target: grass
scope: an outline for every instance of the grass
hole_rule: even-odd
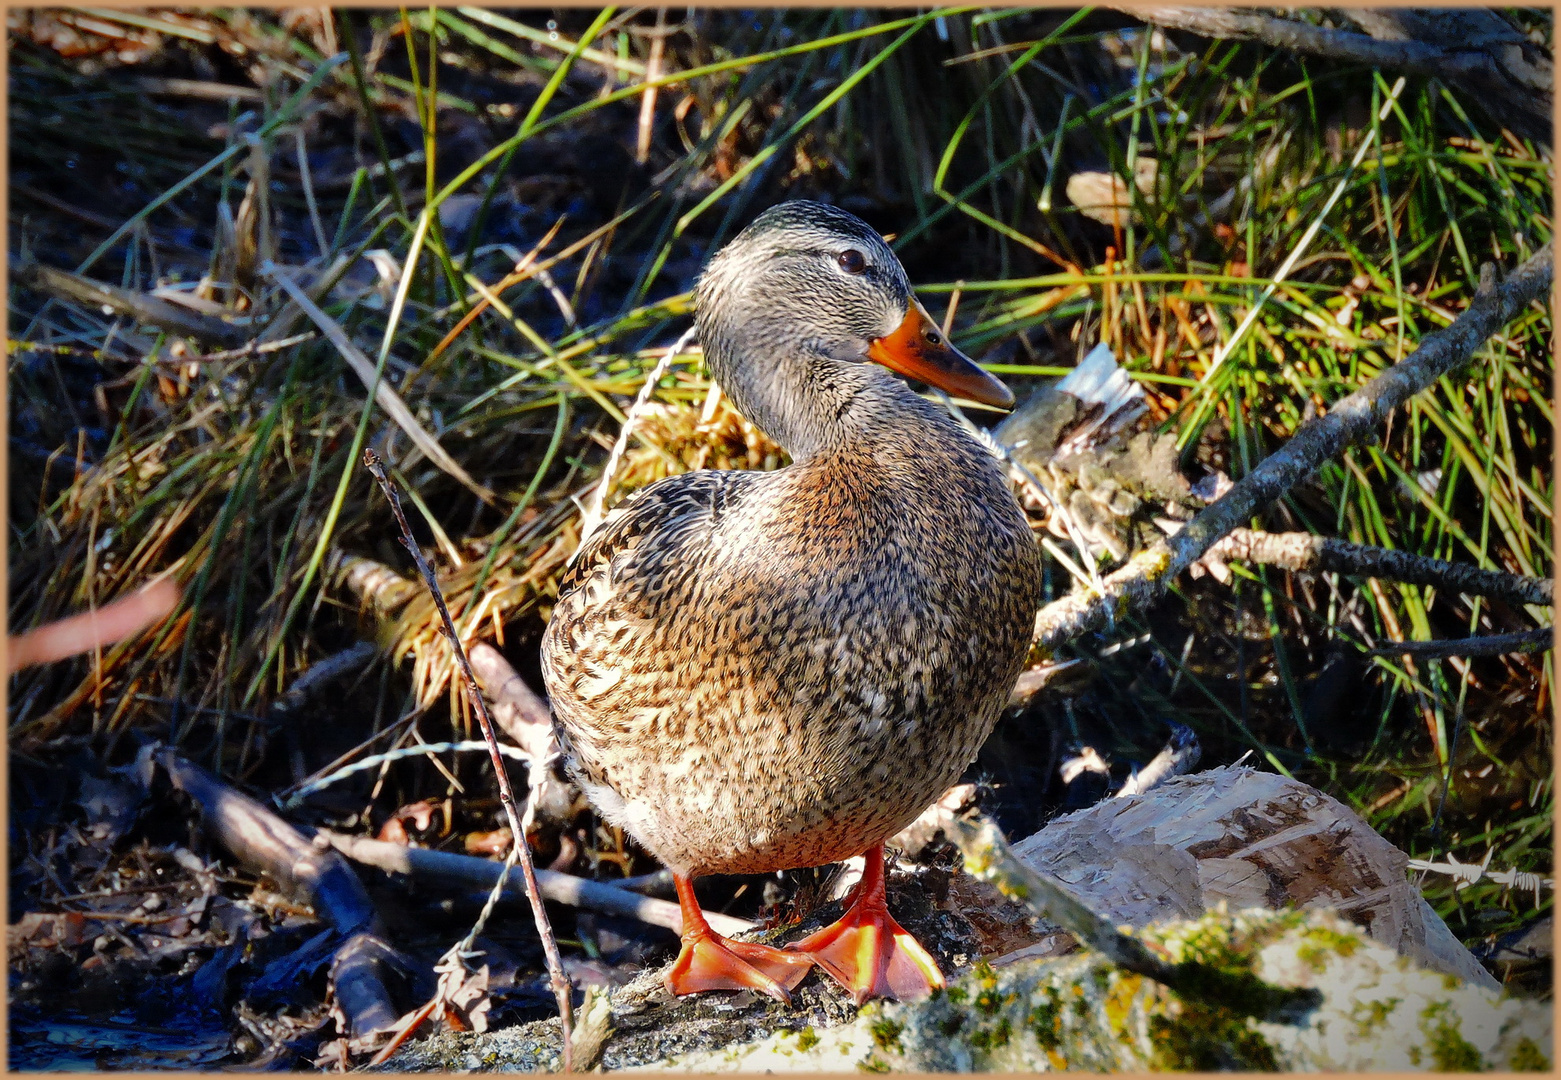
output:
[[[791,195],[834,198],[894,237],[931,310],[952,312],[955,341],[1020,387],[1068,368],[1094,339],[1107,340],[1149,391],[1155,424],[1181,438],[1186,466],[1243,474],[1305,420],[1404,355],[1468,303],[1484,260],[1510,267],[1552,239],[1551,151],[1502,131],[1445,84],[1308,60],[1237,42],[1171,44],[1118,15],[1062,11],[694,11],[667,36],[648,160],[631,155],[651,52],[652,13],[624,10],[519,17],[468,9],[334,14],[335,61],[321,26],[268,12],[190,15],[143,65],[89,69],[12,34],[12,250],[131,288],[177,287],[280,338],[313,330],[259,270],[267,257],[292,273],[371,358],[422,427],[498,498],[489,506],[411,447],[321,335],[272,354],[203,361],[198,346],[12,288],[10,624],[13,632],[122,595],[160,573],[184,583],[182,610],[154,634],[11,680],[10,746],[17,759],[47,763],[81,744],[116,762],[149,734],[259,788],[279,784],[281,747],[263,712],[303,669],[367,633],[387,646],[385,667],[335,720],[349,744],[414,713],[430,728],[470,729],[426,600],[414,593],[375,617],[342,580],[364,558],[405,569],[359,453],[371,444],[396,468],[467,633],[499,636],[522,658],[542,628],[558,572],[578,537],[579,508],[645,375],[686,323],[697,266],[763,206]],[[1550,615],[1364,580],[1306,579],[1252,568],[1231,588],[1196,582],[1121,630],[1150,640],[1100,662],[1106,675],[1059,722],[1123,758],[1153,754],[1163,718],[1190,724],[1215,762],[1250,751],[1346,800],[1410,854],[1550,872],[1550,673],[1541,655],[1461,662],[1361,656],[1380,641],[1521,630]],[[1380,441],[1327,466],[1260,521],[1525,574],[1553,572],[1550,315],[1534,309],[1486,346],[1474,367],[1392,418]],[[775,468],[784,455],[711,392],[696,350],[664,377],[614,484],[619,494],[689,467]],[[1067,179],[1083,169],[1130,175],[1143,158],[1158,161],[1159,183],[1133,195],[1134,223],[1112,230],[1068,204]],[[1426,895],[1469,938],[1535,914],[1532,895],[1429,880]],[[146,72],[263,89],[260,101],[148,96],[134,80]],[[391,780],[403,802],[447,782],[408,769]],[[492,289],[556,225],[533,267],[498,293]],[[1270,285],[1273,292],[1217,368],[1214,357]],[[1316,237],[1282,283],[1273,275],[1314,225]],[[1349,693],[1329,690],[1333,662],[1352,665]],[[486,303],[461,336],[433,355],[455,321]],[[382,282],[365,271],[368,251],[385,252]],[[452,761],[453,776],[481,785],[473,764]]]

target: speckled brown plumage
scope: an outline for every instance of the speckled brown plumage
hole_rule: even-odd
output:
[[[842,211],[794,202],[767,213],[716,259],[700,283],[699,324],[712,372],[742,412],[789,448],[795,463],[774,473],[702,471],[671,477],[643,490],[607,518],[567,575],[543,643],[544,676],[575,774],[601,813],[682,874],[759,872],[826,863],[859,854],[901,829],[958,777],[989,733],[1022,666],[1040,590],[1040,565],[1033,538],[996,462],[946,414],[860,354],[904,317],[911,300],[903,269],[874,233]],[[867,254],[869,274],[831,270],[842,243]]]

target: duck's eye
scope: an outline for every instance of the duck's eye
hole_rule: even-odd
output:
[[[867,261],[862,252],[854,249],[848,249],[839,253],[838,260],[839,264],[844,271],[853,275],[861,275],[867,267]]]

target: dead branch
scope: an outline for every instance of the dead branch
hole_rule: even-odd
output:
[[[1553,279],[1553,256],[1548,246],[1528,260],[1504,284],[1479,290],[1465,311],[1447,328],[1427,336],[1414,353],[1336,403],[1324,415],[1304,425],[1284,447],[1264,460],[1225,494],[1171,536],[1134,556],[1127,565],[1104,577],[1101,592],[1076,592],[1043,608],[1037,615],[1034,643],[1044,654],[1088,632],[1105,626],[1122,615],[1145,608],[1165,591],[1171,581],[1213,546],[1344,449],[1367,440],[1386,416],[1439,379],[1467,365],[1476,349],[1528,305],[1547,296]]]
[[[358,1038],[394,1027],[400,1018],[386,990],[386,973],[400,960],[394,950],[381,938],[373,934],[359,933],[352,936],[337,949],[330,970],[330,981],[336,1008],[346,1019],[343,1034],[350,1038]]]
[[[327,845],[316,845],[266,806],[234,789],[171,750],[164,750],[157,758],[175,787],[196,802],[206,827],[216,840],[245,866],[266,874],[311,904],[322,917],[346,935],[377,928],[377,916],[368,895],[347,862]]]
[[[168,749],[156,757],[175,787],[189,796],[198,806],[207,829],[245,867],[263,873],[308,901],[317,913],[345,936],[332,963],[332,982],[348,1028],[345,1034],[358,1036],[393,1023],[398,1015],[381,977],[382,960],[395,952],[382,937],[378,916],[362,884],[346,860],[327,844],[315,843],[262,804],[237,791]]]
[[[554,732],[552,715],[549,705],[528,686],[497,648],[480,641],[469,648],[469,659],[480,688],[493,705],[492,719],[536,765],[548,761],[558,748]]]
[[[1221,581],[1229,579],[1223,565],[1229,560],[1276,566],[1292,571],[1317,573],[1330,572],[1429,586],[1451,593],[1494,597],[1520,604],[1552,605],[1554,583],[1548,579],[1521,576],[1454,563],[1402,551],[1365,545],[1298,532],[1276,533],[1238,528],[1213,545],[1192,568],[1195,577],[1201,565]]]
[[[1349,17],[1368,32],[1364,34],[1241,9],[1188,7],[1138,7],[1109,5],[1147,22],[1213,39],[1258,41],[1273,47],[1355,64],[1434,77],[1460,84],[1488,109],[1500,108],[1497,119],[1548,143],[1551,138],[1552,61],[1541,48],[1492,12],[1349,12]]]
[[[448,887],[491,889],[503,870],[503,863],[478,857],[411,847],[322,830],[317,833],[339,852],[357,862],[423,882]],[[677,904],[640,895],[615,886],[545,869],[535,870],[541,896],[556,903],[634,919],[681,933],[682,925]],[[717,932],[728,936],[755,928],[752,922],[708,911],[706,917]]]
[[[484,694],[492,703],[492,719],[531,761],[528,771],[528,805],[540,822],[567,823],[575,813],[577,791],[564,775],[550,706],[528,686],[497,648],[480,641],[468,650],[471,667]]]

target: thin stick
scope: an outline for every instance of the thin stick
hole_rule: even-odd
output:
[[[495,771],[501,803],[505,811],[513,836],[511,860],[517,857],[522,869],[527,894],[546,959],[550,984],[558,1004],[562,1037],[562,1067],[565,1072],[572,1072],[572,1049],[571,1044],[572,1006],[570,985],[564,973],[558,946],[547,915],[537,880],[533,861],[491,719],[464,649],[461,644],[435,575],[414,538],[401,507],[397,490],[387,475],[378,454],[371,448],[364,448],[364,463],[384,491],[401,531],[401,543],[407,548],[430,591],[443,622],[443,628],[464,677],[468,696],[479,720]],[[484,919],[491,908],[491,902],[484,910]],[[502,889],[502,876],[494,889]]]
[[[1225,561],[1242,561],[1313,573],[1332,572],[1433,587],[1446,592],[1495,597],[1516,603],[1550,606],[1553,602],[1553,582],[1549,579],[1530,577],[1445,561],[1400,550],[1365,545],[1298,532],[1274,533],[1237,527],[1208,550],[1199,562],[1218,578]]]

